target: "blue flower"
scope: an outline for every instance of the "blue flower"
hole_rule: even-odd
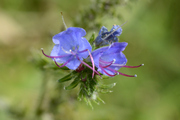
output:
[[[111,32],[110,30],[109,33],[107,28],[103,26],[100,30],[98,35],[96,39],[95,38],[95,42],[96,46],[100,46],[109,45],[109,44],[114,42],[118,42],[118,40],[117,36],[120,36],[122,32],[122,28],[118,25],[113,25],[112,30],[111,28]]]
[[[137,66],[126,66],[127,60],[125,56],[122,52],[128,44],[129,43],[124,42],[118,43],[120,42],[114,42],[116,43],[112,43],[110,46],[104,47],[102,47],[92,52],[92,56],[94,60],[95,66],[99,69],[96,71],[98,71],[105,75],[112,77],[119,74],[130,77],[136,77],[136,75],[129,75],[122,73],[118,71],[116,70],[118,70],[122,67],[132,68],[136,68],[141,66],[144,64]]]
[[[92,48],[88,41],[83,36],[87,35],[86,34],[86,32],[84,29],[75,27],[70,27],[66,30],[62,32],[61,32],[54,36],[53,37],[52,39],[55,44],[55,45],[51,52],[50,56],[44,53],[43,49],[42,48],[42,52],[46,57],[51,58],[53,59],[55,63],[58,67],[63,67],[65,66],[69,68],[69,69],[76,70],[81,63],[93,70],[93,72],[97,72],[98,73],[94,68],[94,63],[92,58],[91,55]],[[83,63],[83,59],[86,59],[89,55],[93,64],[93,68],[84,62]],[[61,66],[57,63],[63,64]]]

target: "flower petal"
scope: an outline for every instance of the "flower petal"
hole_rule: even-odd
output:
[[[108,29],[104,26],[103,25],[99,32],[99,35],[104,34],[102,33],[108,32]]]
[[[102,47],[98,49],[97,49],[91,53],[94,60],[94,63],[97,68],[99,67],[99,59],[103,53],[104,51],[108,50],[109,47]]]
[[[119,27],[119,25],[113,25],[113,26],[110,32],[113,32],[115,29],[116,31],[113,33],[114,36],[120,36],[122,32],[122,28],[121,27],[120,28],[118,28]],[[117,29],[118,28],[118,29]],[[116,30],[117,29],[117,30]]]
[[[91,53],[92,49],[92,48],[90,44],[87,40],[87,39],[82,37],[81,39],[81,43],[79,45],[79,51],[82,51],[88,49]],[[85,59],[85,57],[86,59],[89,55],[88,51],[80,53],[79,53],[78,57],[79,56],[80,59],[81,57]]]
[[[75,56],[66,66],[67,67],[70,69],[75,70],[76,70],[81,63]]]

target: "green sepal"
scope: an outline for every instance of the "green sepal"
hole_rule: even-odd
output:
[[[84,100],[88,106],[89,105],[93,110],[93,106],[90,100],[90,99],[85,96],[84,95]]]
[[[95,33],[92,33],[92,34],[89,40],[89,43],[92,45],[94,41],[95,37]]]
[[[113,84],[103,85],[105,84],[98,85],[98,88],[103,89],[108,89],[112,88],[117,84],[115,83],[111,83]]]
[[[74,88],[78,85],[81,80],[79,77],[79,76],[74,79],[74,80],[69,86],[65,87],[65,90],[70,90]]]
[[[70,73],[62,78],[57,81],[59,82],[65,82],[70,80],[76,75],[74,71]]]
[[[102,79],[107,79],[111,77],[105,75],[101,75],[102,77]]]

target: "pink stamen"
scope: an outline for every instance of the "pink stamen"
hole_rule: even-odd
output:
[[[114,60],[109,62],[105,61],[101,59],[98,60],[102,63],[109,64],[110,62],[110,64],[114,62]]]
[[[60,66],[60,68],[65,66],[66,65],[71,61],[74,56],[71,56],[70,59],[69,59],[62,65],[61,66],[59,65],[58,64],[54,58],[55,65],[56,64],[59,68]]]
[[[114,61],[108,65],[104,66],[101,67],[106,68],[112,65]]]
[[[110,64],[106,66],[101,66],[104,68],[106,68],[112,65],[114,63],[110,63]]]
[[[89,49],[85,49],[85,50],[80,51],[77,53],[82,53],[87,51]]]
[[[116,66],[128,68],[137,68],[141,66],[144,66],[144,64],[143,64],[136,66],[130,66],[118,64],[112,64],[112,66]]]
[[[128,77],[137,77],[136,73],[135,75],[128,75],[117,71],[117,75],[118,74]]]
[[[90,56],[93,68],[93,70],[92,79],[94,77],[95,67],[93,58],[89,50],[87,49]]]
[[[102,76],[94,69],[86,63],[85,62],[80,60],[78,56],[76,54],[77,59],[83,64],[90,68],[92,70],[102,78]]]
[[[105,70],[104,70],[103,66],[99,65],[103,72],[105,72],[108,76],[112,77],[116,76],[116,74],[112,75],[110,74]]]
[[[87,49],[80,51],[77,53],[82,53],[88,51],[88,52],[90,56],[93,68],[93,70],[92,79],[94,77],[95,67],[93,58],[89,50]]]
[[[43,55],[44,55],[49,58],[60,58],[69,56],[70,55],[66,55],[56,56],[50,56],[44,53],[43,49],[41,48]]]
[[[118,74],[129,77],[137,77],[137,75],[128,75],[117,71],[111,68],[105,68],[111,71],[116,73],[117,74]]]

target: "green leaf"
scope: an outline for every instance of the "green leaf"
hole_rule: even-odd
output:
[[[58,80],[58,82],[65,82],[71,80],[73,78],[73,74],[71,73],[69,73],[69,74]]]
[[[69,86],[65,87],[65,90],[70,90],[76,87],[79,83],[81,79],[78,77],[77,76],[74,80]]]

